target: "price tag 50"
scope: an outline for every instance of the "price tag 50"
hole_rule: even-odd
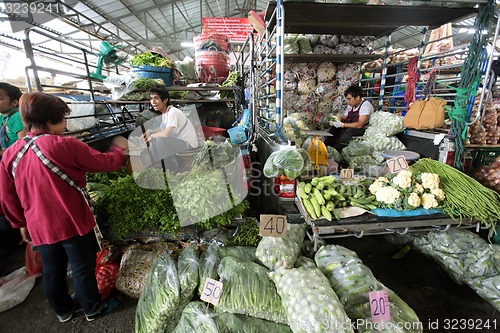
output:
[[[223,284],[219,281],[209,278],[207,278],[202,292],[200,298],[201,300],[214,305],[215,306],[217,306],[219,302],[221,294],[222,294]]]
[[[390,306],[388,298],[387,290],[381,290],[379,291],[369,292],[370,306],[372,317],[372,322],[390,322]]]
[[[286,215],[260,215],[259,231],[259,235],[263,236],[272,237],[283,237],[287,235],[287,219]]]
[[[395,157],[388,160],[387,159],[387,164],[391,173],[396,173],[405,170],[409,167],[406,159],[402,154],[401,156]]]

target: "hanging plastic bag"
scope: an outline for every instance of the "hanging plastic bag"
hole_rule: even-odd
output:
[[[40,273],[30,276],[27,271],[26,267],[22,267],[8,275],[0,280],[0,312],[5,311],[17,305],[24,301],[29,294],[33,287],[35,283],[36,278],[41,275]]]
[[[42,273],[42,262],[41,260],[40,253],[34,249],[33,245],[28,243],[27,245],[26,243],[25,260],[25,265],[29,276],[31,276]]]

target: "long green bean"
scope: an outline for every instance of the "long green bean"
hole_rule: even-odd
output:
[[[462,221],[463,218],[468,218],[480,222],[488,228],[492,227],[492,222],[498,219],[500,215],[500,194],[484,186],[474,179],[462,172],[448,165],[432,159],[425,158],[419,160],[411,166],[412,170],[422,172],[436,173],[440,179],[440,186],[446,194],[446,199],[442,210],[453,219]]]

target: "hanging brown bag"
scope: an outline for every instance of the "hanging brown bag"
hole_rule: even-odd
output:
[[[412,103],[404,118],[404,127],[420,130],[432,129],[444,126],[444,106],[447,102],[445,100],[432,97],[422,100],[418,100]]]

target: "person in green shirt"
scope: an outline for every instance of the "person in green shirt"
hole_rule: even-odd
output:
[[[11,146],[17,140],[25,136],[24,126],[20,115],[18,106],[19,104],[19,98],[21,97],[22,93],[20,89],[6,82],[0,82],[0,141],[1,147],[0,156],[2,155],[4,150]]]

